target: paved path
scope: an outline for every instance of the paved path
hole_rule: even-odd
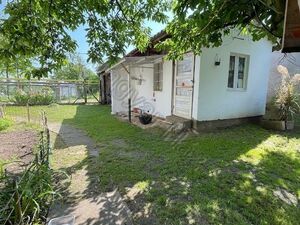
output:
[[[77,189],[76,193],[70,189],[68,192],[68,196],[64,196],[63,200],[54,203],[50,210],[48,219],[67,215],[75,215],[76,225],[132,225],[131,213],[117,190],[110,192],[95,194],[91,189],[91,185],[87,185],[92,179],[86,167],[83,167],[80,171],[76,171],[72,176],[71,183],[77,179]],[[49,123],[48,126],[51,131],[58,134],[62,140],[67,146],[69,151],[76,151],[83,148],[87,151],[90,157],[98,157],[99,153],[99,150],[93,140],[86,135],[86,133],[69,125],[64,125],[57,123]]]

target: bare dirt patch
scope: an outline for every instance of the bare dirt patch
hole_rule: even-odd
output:
[[[20,131],[12,131],[8,132],[0,133],[0,156],[1,160],[8,161],[14,161],[14,163],[9,166],[8,170],[11,172],[18,170],[23,167],[29,164],[34,158],[33,151],[38,142],[38,133],[33,130],[24,130]]]

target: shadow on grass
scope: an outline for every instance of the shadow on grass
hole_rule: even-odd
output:
[[[82,193],[69,193],[71,184],[67,182],[63,195],[69,201],[73,199],[70,209],[63,209],[63,213],[67,214],[73,210],[77,203],[77,194],[89,198],[104,209],[96,217],[84,224],[108,224],[116,219],[111,215],[117,215],[113,208],[97,201],[98,197],[105,193],[118,189],[129,206],[136,224],[297,224],[300,219],[299,198],[300,176],[299,172],[300,164],[300,158],[299,154],[300,144],[299,139],[300,135],[299,128],[292,132],[284,133],[269,131],[263,129],[255,125],[245,125],[228,129],[191,136],[183,142],[173,146],[172,139],[166,140],[163,131],[157,129],[143,130],[126,123],[122,122],[110,115],[110,108],[103,106],[78,106],[75,118],[63,120],[62,131],[71,124],[85,131],[97,144],[99,151],[99,156],[91,156],[87,154],[61,167],[70,175],[86,170],[86,184]],[[82,145],[81,140],[77,139],[67,145],[75,148],[74,153],[76,157],[76,147]],[[66,161],[71,160],[71,155],[65,155]],[[56,147],[60,144],[55,142]]]

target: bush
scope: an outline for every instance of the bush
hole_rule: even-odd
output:
[[[28,104],[30,98],[29,94],[28,94],[21,90],[17,90],[14,96],[14,102],[18,105],[27,105],[27,102]]]
[[[53,95],[53,91],[49,88],[43,88],[41,91],[37,92],[33,92],[27,93],[21,90],[19,90],[15,93],[14,98],[14,100],[15,104],[25,106],[23,105],[27,105],[27,103],[30,105],[47,105],[51,104],[55,102],[55,99]]]
[[[7,129],[11,124],[11,121],[6,119],[0,119],[0,131]]]
[[[286,67],[280,65],[279,67],[278,65],[278,71],[283,77],[282,82],[278,90],[277,91],[275,98],[275,105],[278,109],[279,119],[283,121],[286,121],[290,119],[293,119],[294,115],[299,113],[300,109],[299,103],[299,99],[298,86],[300,82],[300,74],[296,74],[292,76],[288,73],[288,71]]]

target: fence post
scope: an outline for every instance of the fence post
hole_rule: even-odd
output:
[[[4,112],[4,108],[2,104],[0,104],[0,118],[4,118],[5,114]]]
[[[30,111],[29,104],[28,101],[26,106],[27,108],[27,114],[28,124],[30,121]]]
[[[86,83],[85,79],[83,83],[84,93],[84,102],[86,105],[87,101],[87,92]]]
[[[42,120],[43,128],[42,137],[43,145],[44,154],[46,154],[46,159],[45,158],[47,166],[49,167],[50,148],[50,132],[48,127],[46,114],[43,110],[42,115]],[[44,136],[45,134],[45,139],[46,139],[44,144]],[[45,145],[46,147],[46,149],[44,149]],[[45,156],[45,155],[43,156],[44,158]]]

